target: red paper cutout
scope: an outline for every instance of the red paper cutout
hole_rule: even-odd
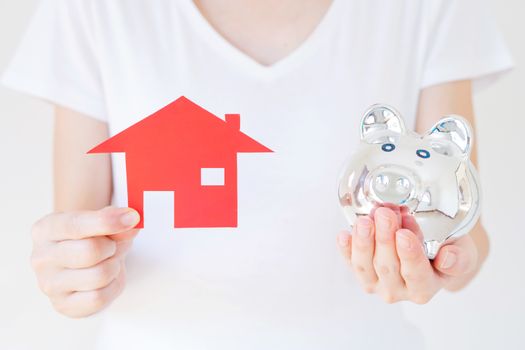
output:
[[[237,227],[237,152],[274,152],[240,131],[240,114],[226,114],[224,121],[183,96],[170,104],[93,148],[88,153],[126,152],[126,163],[128,198],[128,206],[137,210],[142,218],[136,228],[143,228],[143,191],[175,191],[174,202],[175,220],[174,227]],[[201,168],[224,168],[224,186],[201,185]]]

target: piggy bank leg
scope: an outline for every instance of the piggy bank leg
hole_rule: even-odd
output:
[[[439,251],[440,248],[442,244],[438,241],[434,240],[429,240],[431,241],[425,241],[424,244],[426,254],[429,259],[434,259]]]

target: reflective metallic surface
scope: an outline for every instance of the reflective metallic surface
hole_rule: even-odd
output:
[[[415,231],[420,230],[424,238],[424,245],[428,258],[433,259],[445,242],[469,233],[479,217],[481,196],[479,182],[476,171],[469,159],[472,142],[472,131],[467,121],[459,116],[448,116],[441,119],[423,136],[406,129],[400,114],[393,107],[377,104],[367,110],[361,121],[361,143],[346,164],[339,181],[339,200],[348,221],[352,225],[358,216],[369,215],[376,207],[387,206],[403,214],[403,226]]]

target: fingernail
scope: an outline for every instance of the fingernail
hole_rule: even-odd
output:
[[[444,258],[442,263],[441,264],[441,268],[446,269],[452,267],[456,262],[457,258],[456,254],[447,250]]]
[[[349,235],[344,233],[340,233],[338,237],[338,239],[340,246],[345,247],[349,245]]]
[[[401,231],[396,234],[397,245],[403,249],[408,249],[411,247],[411,243],[409,238],[408,238],[406,234]]]
[[[129,211],[120,216],[120,221],[121,223],[126,226],[133,226],[139,222],[140,218],[137,212],[135,211]]]
[[[362,237],[365,238],[369,236],[370,234],[371,225],[369,221],[364,219],[362,220],[360,220],[357,225],[357,234]]]

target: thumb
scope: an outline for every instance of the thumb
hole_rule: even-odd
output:
[[[107,237],[113,240],[118,242],[123,241],[129,241],[133,240],[140,230],[132,228],[138,224],[140,220],[140,216],[138,212],[134,209],[130,208],[119,208],[109,207],[102,210],[112,210],[116,209],[120,211],[124,211],[124,214],[120,216],[120,221],[122,225],[129,228],[128,230],[122,231],[107,235]]]
[[[477,252],[476,247],[472,239],[468,234],[453,243],[442,247],[433,262],[434,268],[446,276],[462,276],[471,272],[477,266]]]

